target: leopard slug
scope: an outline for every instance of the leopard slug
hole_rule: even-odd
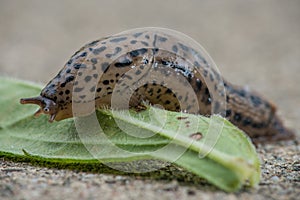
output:
[[[131,108],[146,100],[151,104],[158,104],[171,111],[182,111],[211,116],[213,108],[211,104],[215,101],[214,110],[221,106],[216,97],[216,93],[223,97],[226,105],[223,116],[244,131],[255,141],[261,142],[293,139],[294,133],[285,127],[276,113],[276,107],[272,103],[253,91],[232,84],[222,78],[211,65],[209,57],[192,45],[194,41],[182,39],[183,35],[179,35],[166,29],[156,28],[143,28],[129,31],[97,40],[85,45],[74,54],[59,73],[47,84],[38,97],[20,99],[21,104],[36,104],[41,107],[35,114],[36,116],[42,113],[50,115],[49,121],[59,121],[73,116],[72,104],[82,104],[94,101],[94,107],[111,107],[113,93],[119,94],[116,105],[122,108],[122,102],[126,100]],[[125,99],[121,98],[131,93],[131,97]],[[224,88],[225,93],[218,89],[220,85]],[[187,89],[189,85],[193,91]]]

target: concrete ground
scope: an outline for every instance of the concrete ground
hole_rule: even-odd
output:
[[[8,76],[45,83],[54,77],[71,55],[84,44],[95,39],[135,27],[156,26],[170,28],[187,34],[204,46],[216,63],[224,77],[234,83],[247,86],[256,90],[273,101],[278,106],[279,112],[286,124],[300,134],[300,91],[299,87],[300,79],[300,1],[296,0],[283,1],[279,0],[266,0],[240,1],[236,0],[218,1],[201,1],[153,0],[149,1],[137,0],[97,0],[78,1],[68,0],[39,1],[35,0],[0,0],[0,75]],[[163,199],[213,199],[217,198],[228,199],[295,199],[300,195],[299,158],[299,140],[263,146],[258,149],[263,162],[262,166],[263,178],[258,188],[249,190],[246,189],[236,194],[228,194],[209,187],[202,188],[195,185],[185,185],[184,183],[147,180],[140,180],[130,177],[84,173],[72,171],[51,169],[35,167],[25,163],[16,163],[0,159],[0,199],[97,199],[152,199],[156,197]]]

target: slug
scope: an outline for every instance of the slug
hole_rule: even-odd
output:
[[[232,84],[221,77],[213,67],[213,63],[204,50],[200,48],[195,41],[180,33],[160,28],[142,28],[132,30],[97,40],[87,44],[78,50],[70,59],[59,73],[47,84],[38,97],[20,99],[20,104],[37,104],[41,108],[34,114],[37,116],[42,113],[50,115],[49,121],[59,121],[73,116],[74,106],[80,106],[90,102],[94,102],[93,106],[99,108],[108,107],[127,108],[126,103],[130,107],[135,107],[146,101],[152,104],[158,104],[171,111],[181,111],[209,116],[224,107],[223,116],[245,132],[256,142],[261,142],[293,139],[294,133],[285,127],[276,113],[276,108],[274,104],[255,92]],[[83,107],[82,112],[90,113],[89,109]],[[115,103],[112,103],[114,93],[116,94]]]

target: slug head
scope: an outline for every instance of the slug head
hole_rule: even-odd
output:
[[[50,115],[49,122],[53,122],[56,117],[58,111],[58,107],[56,103],[52,100],[45,97],[39,96],[38,97],[26,98],[24,98],[20,99],[20,103],[23,104],[36,104],[40,106],[40,109],[33,115],[36,116],[36,117],[43,113],[46,114]]]

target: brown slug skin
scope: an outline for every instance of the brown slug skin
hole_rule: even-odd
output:
[[[295,136],[292,131],[284,127],[276,112],[275,106],[270,102],[255,92],[234,85],[223,79],[209,66],[205,56],[197,54],[193,48],[182,43],[178,38],[174,38],[162,30],[145,29],[128,33],[120,34],[100,39],[87,44],[74,54],[59,73],[51,80],[41,92],[39,97],[21,99],[21,104],[38,104],[41,108],[36,114],[44,113],[50,115],[49,122],[62,120],[73,116],[72,107],[74,103],[83,104],[94,100],[96,107],[110,107],[112,95],[116,86],[121,86],[121,90],[116,91],[120,96],[125,95],[128,90],[142,81],[142,86],[136,89],[128,101],[131,107],[137,106],[143,101],[147,101],[151,104],[158,104],[171,111],[184,111],[190,113],[206,115],[212,114],[213,92],[217,91],[220,84],[224,85],[226,106],[225,117],[249,135],[255,141],[261,142],[291,139]],[[152,81],[143,81],[149,74],[155,74]],[[186,89],[187,85],[191,86],[196,97],[194,98],[190,91]],[[173,86],[166,84],[173,76]],[[192,59],[197,56],[197,60]],[[220,105],[217,101],[215,105]]]

